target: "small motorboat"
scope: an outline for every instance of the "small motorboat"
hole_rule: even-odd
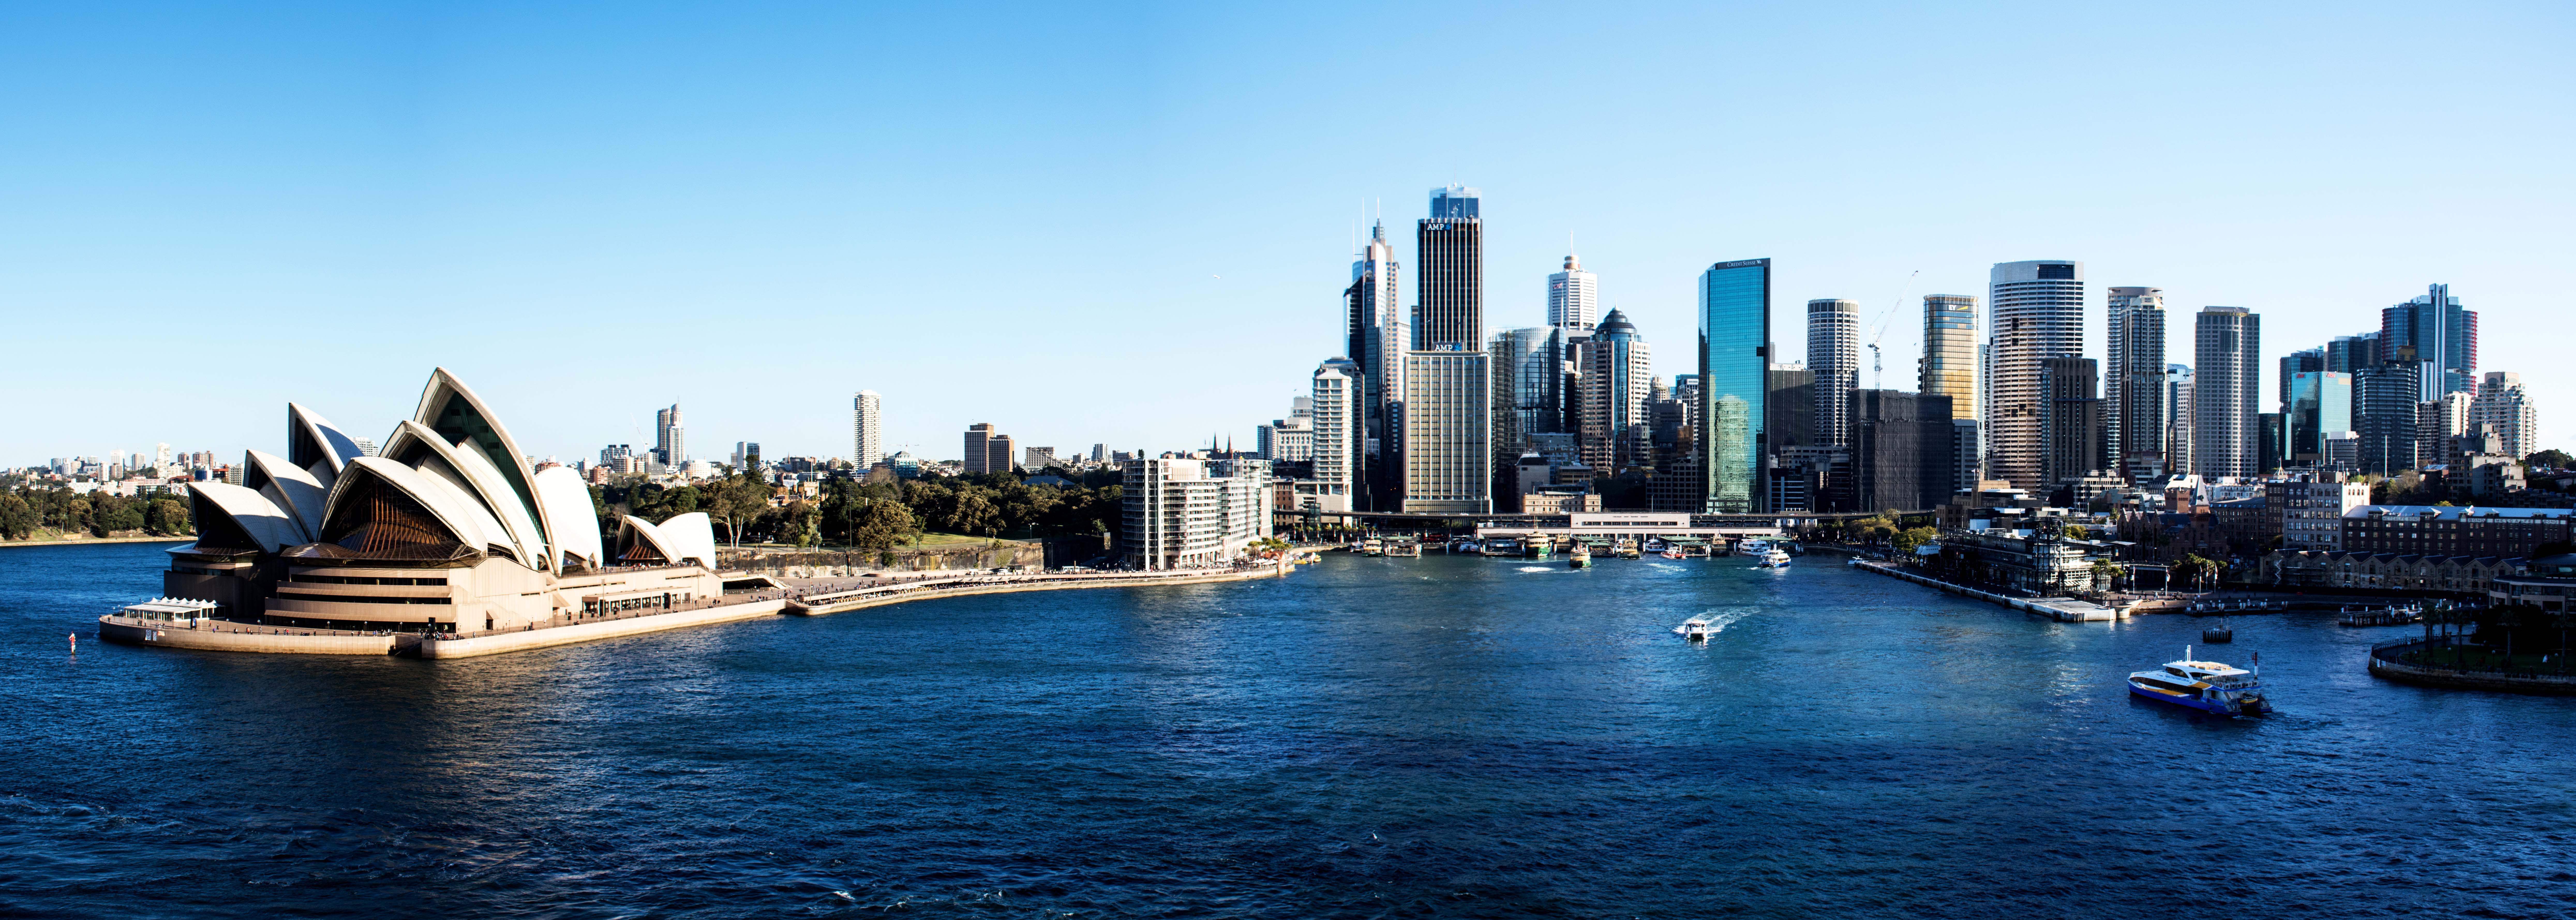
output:
[[[1686,554],[1679,547],[1668,547],[1659,554],[1664,558],[1677,560],[1685,558]]]
[[[1672,630],[1690,641],[1705,641],[1718,632],[1720,628],[1714,621],[1712,616],[1705,614],[1691,618]]]
[[[2133,694],[2148,699],[2231,717],[2268,714],[2272,711],[2259,683],[2259,654],[2255,658],[2252,670],[2238,669],[2224,663],[2192,660],[2188,645],[2185,659],[2165,664],[2162,669],[2137,672],[2130,675],[2128,683]]]
[[[1759,569],[1788,569],[1792,564],[1792,557],[1784,551],[1774,548],[1759,558],[1753,568]]]

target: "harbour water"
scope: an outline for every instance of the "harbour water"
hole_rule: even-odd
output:
[[[2434,691],[2375,682],[2362,668],[2368,642],[2404,630],[2337,628],[2328,613],[2239,618],[2223,661],[2259,651],[2279,715],[2230,722],[2131,699],[2124,675],[2178,657],[2204,623],[2177,616],[2062,624],[1845,568],[1817,555],[1788,571],[1751,571],[1745,559],[1600,561],[1588,571],[1506,559],[1330,557],[1285,579],[1232,584],[955,598],[814,618],[785,617],[460,661],[200,653],[96,645],[94,616],[157,589],[158,545],[0,549],[0,916],[767,916],[1246,917],[2163,916],[2184,908],[2266,918],[2416,915],[2532,917],[2576,914],[2576,700]],[[1708,644],[1683,643],[1669,628],[1702,612],[1727,624]]]

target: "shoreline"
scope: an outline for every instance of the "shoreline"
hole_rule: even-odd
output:
[[[145,543],[167,543],[182,544],[194,542],[195,538],[191,536],[170,537],[127,537],[38,540],[0,540],[0,548],[47,546],[122,544]]]

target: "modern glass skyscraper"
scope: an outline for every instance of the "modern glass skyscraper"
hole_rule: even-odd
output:
[[[883,459],[880,394],[870,390],[860,390],[853,397],[853,460],[862,476],[871,465]]]
[[[1994,264],[1990,274],[1989,309],[1990,364],[1987,466],[1991,477],[2034,490],[2043,486],[2041,361],[2048,358],[2083,354],[2084,295],[2083,263],[2061,260],[2036,260]]]
[[[2164,442],[2166,470],[2173,473],[2189,473],[2197,469],[2194,449],[2196,381],[2191,367],[2181,364],[2167,364],[2165,377],[2166,403],[2168,417]]]
[[[1716,263],[1701,275],[1698,292],[1699,374],[1707,431],[1699,445],[1707,513],[1757,513],[1761,508],[1764,401],[1771,347],[1768,336],[1772,260],[1765,258]]]
[[[1431,216],[1417,222],[1418,260],[1413,349],[1422,351],[1453,350],[1479,351],[1485,342],[1482,330],[1482,249],[1479,190],[1451,185],[1431,192]]]
[[[1595,274],[1582,269],[1578,256],[1570,254],[1565,258],[1563,270],[1549,275],[1547,324],[1566,330],[1568,336],[1586,336],[1600,320],[1598,281]]]
[[[1558,432],[1565,418],[1563,389],[1566,379],[1562,363],[1564,330],[1551,326],[1509,329],[1496,333],[1487,350],[1495,378],[1493,384],[1492,436],[1496,508],[1518,508],[1517,469],[1519,456],[1528,448],[1528,435]]]
[[[1977,344],[1975,337],[1975,297],[1956,295],[1925,295],[1924,300],[1924,353],[1918,364],[1919,391],[1927,395],[1948,395],[1951,399],[1954,420],[1973,420],[1978,417]]]
[[[2381,360],[2408,360],[2432,366],[2422,374],[2420,401],[2431,401],[2446,392],[2474,392],[2477,343],[2477,313],[2462,309],[2459,299],[2448,294],[2448,285],[2429,285],[2428,294],[2382,310],[2380,337]],[[2404,358],[2411,349],[2412,359]]]
[[[1861,324],[1858,302],[1839,299],[1819,299],[1807,301],[1807,368],[1814,373],[1814,438],[1817,446],[1844,446],[1849,443],[1852,419],[1851,410],[1853,395],[1858,389]]]
[[[2353,380],[2352,375],[2325,371],[2303,371],[2292,374],[2283,415],[2282,451],[2286,465],[2302,467],[2320,466],[2327,461],[2327,440],[2330,436],[2355,430],[2353,418]]]
[[[663,464],[676,469],[686,463],[685,433],[681,409],[675,404],[667,409],[657,410],[657,441],[655,450]]]
[[[1381,222],[1373,227],[1370,238],[1352,264],[1351,281],[1343,295],[1352,405],[1363,429],[1353,442],[1353,507],[1366,511],[1393,506],[1395,458],[1400,456],[1403,354],[1413,346],[1399,287],[1400,269]]]
[[[2326,371],[2326,350],[2322,346],[2292,352],[2280,358],[2276,380],[2278,389],[2277,404],[2285,413],[2293,398],[2292,389],[2294,380],[2298,374]]]
[[[2196,322],[2195,447],[2198,473],[2209,477],[2258,475],[2261,437],[2260,318],[2247,308],[2211,306],[2198,313]]]
[[[2124,472],[2163,467],[2166,411],[2166,334],[2164,300],[2160,289],[2151,287],[2108,287],[2107,359],[2104,365],[2104,425],[2108,451],[2107,463]]]

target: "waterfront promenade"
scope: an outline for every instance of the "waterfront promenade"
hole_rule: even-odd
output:
[[[2072,598],[2056,597],[2016,597],[1989,590],[1952,583],[1905,570],[1902,565],[1855,558],[1854,567],[1877,574],[1893,577],[2014,609],[2050,617],[2063,622],[2106,622],[2129,616],[2129,607],[2111,607]]]

